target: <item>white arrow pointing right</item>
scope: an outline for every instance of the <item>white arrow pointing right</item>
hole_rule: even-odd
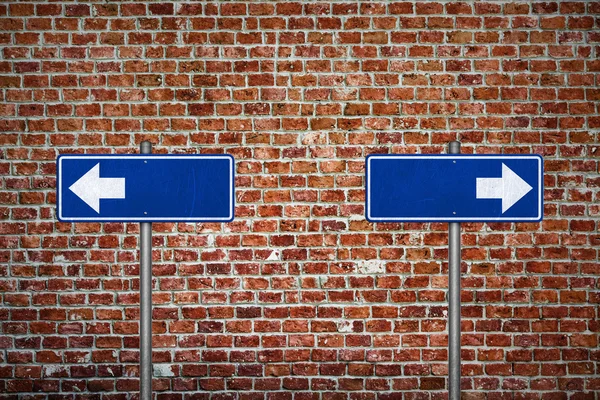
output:
[[[503,163],[502,166],[502,178],[476,178],[476,199],[502,199],[502,213],[504,213],[530,191],[534,189],[513,171]]]
[[[125,178],[100,178],[99,175],[100,164],[98,163],[72,185],[69,188],[71,191],[98,213],[100,213],[100,199],[125,199]]]

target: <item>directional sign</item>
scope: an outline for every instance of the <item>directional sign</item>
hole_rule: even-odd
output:
[[[74,222],[106,221],[135,222],[166,221],[227,222],[234,219],[234,158],[228,155],[165,155],[137,154],[135,155],[61,155],[57,160],[57,213],[59,221]]]
[[[400,222],[404,221],[445,222],[477,221],[481,222],[504,221],[540,221],[543,217],[543,159],[537,155],[448,155],[371,155],[366,158],[366,218],[372,222]]]

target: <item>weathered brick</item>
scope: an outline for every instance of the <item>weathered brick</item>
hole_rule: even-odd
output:
[[[504,396],[519,389],[532,398],[591,397],[600,386],[594,377],[597,351],[598,223],[598,151],[599,117],[597,4],[593,2],[396,1],[350,2],[274,2],[29,4],[15,1],[0,5],[2,56],[0,63],[0,150],[3,191],[0,195],[0,273],[3,366],[0,370],[0,391],[15,395],[35,392],[54,397],[85,391],[122,396],[138,390],[138,225],[131,223],[60,223],[55,220],[55,156],[61,153],[133,153],[145,138],[161,153],[228,153],[236,156],[237,220],[227,224],[154,224],[154,360],[162,376],[155,376],[154,387],[165,398],[186,396],[201,389],[205,398],[222,399],[226,389],[262,398],[268,391],[287,398],[393,397],[392,392],[406,391],[405,397],[442,396],[446,386],[447,233],[445,224],[372,224],[364,219],[364,156],[376,153],[443,153],[447,141],[461,139],[464,153],[539,153],[545,157],[545,221],[531,224],[463,224],[463,382],[466,397]]]

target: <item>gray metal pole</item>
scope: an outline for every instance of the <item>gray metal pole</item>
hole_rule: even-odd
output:
[[[152,223],[142,222],[140,225],[140,400],[152,400],[152,376],[153,372],[152,361]],[[152,154],[152,144],[148,141],[143,141],[140,145],[140,154]]]
[[[448,382],[449,400],[459,400],[461,396],[460,379],[461,381],[461,345],[460,341],[461,333],[461,301],[460,297],[461,285],[460,277],[461,259],[461,234],[460,223],[449,223],[449,287],[448,298],[449,308],[448,312],[449,352],[449,378]],[[449,154],[460,154],[460,142],[456,141],[449,142]]]

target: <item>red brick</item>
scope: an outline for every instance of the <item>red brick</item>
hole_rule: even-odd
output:
[[[0,64],[0,86],[4,88],[0,122],[5,193],[0,194],[0,269],[5,268],[1,317],[6,337],[0,344],[6,351],[0,386],[10,392],[113,391],[117,396],[137,390],[137,379],[114,379],[110,374],[135,376],[126,363],[137,363],[138,280],[138,224],[105,223],[71,224],[54,221],[56,153],[132,153],[142,139],[152,139],[157,153],[230,153],[236,157],[237,220],[227,224],[154,224],[155,362],[169,363],[175,376],[155,378],[155,389],[183,392],[236,390],[275,391],[289,399],[293,390],[322,392],[324,397],[337,399],[356,391],[368,391],[371,399],[390,391],[443,390],[446,371],[447,226],[440,224],[371,224],[364,219],[364,156],[374,153],[443,153],[447,141],[461,139],[464,153],[539,153],[545,157],[545,221],[533,224],[463,224],[463,344],[490,348],[463,350],[465,390],[523,390],[545,398],[563,391],[595,390],[600,383],[580,376],[592,376],[597,339],[595,318],[597,261],[598,171],[595,143],[599,95],[594,74],[600,70],[594,51],[600,37],[593,29],[599,6],[583,2],[365,2],[247,3],[8,4],[0,6],[6,28],[0,35],[4,56]],[[57,364],[50,376],[31,362]],[[362,274],[369,262],[379,263],[377,274]]]

